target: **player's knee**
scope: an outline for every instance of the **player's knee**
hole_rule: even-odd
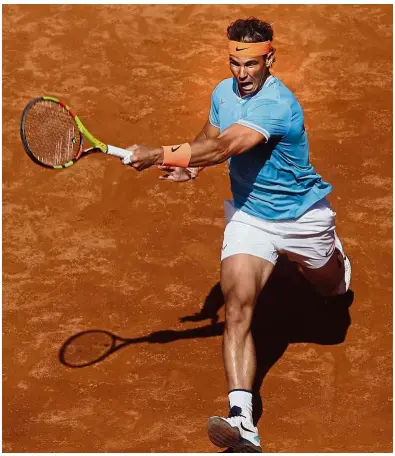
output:
[[[315,288],[316,292],[324,296],[333,296],[338,294],[338,290],[341,283],[344,278],[344,261],[341,253],[336,249],[330,260],[321,268],[315,269],[301,268],[300,271],[305,277]]]
[[[255,298],[255,296],[244,291],[242,292],[237,292],[237,290],[233,290],[232,292],[228,293],[225,299],[225,317],[226,323],[228,327],[237,326],[244,326],[248,327],[250,325],[252,317]]]

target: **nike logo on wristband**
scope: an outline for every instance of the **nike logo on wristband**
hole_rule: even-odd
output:
[[[244,427],[242,423],[241,424],[241,428],[245,431],[252,433],[255,433],[255,431],[250,430]]]
[[[239,51],[248,49],[248,47],[244,48],[242,48],[236,47],[236,51]]]
[[[178,150],[181,146],[180,144],[178,147],[171,147],[171,151],[174,152]]]

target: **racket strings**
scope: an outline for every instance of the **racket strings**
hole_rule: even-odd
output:
[[[24,127],[25,137],[30,151],[40,162],[52,166],[63,165],[72,160],[78,155],[81,145],[81,135],[73,118],[65,108],[58,104],[51,101],[43,100],[34,104],[26,115]]]

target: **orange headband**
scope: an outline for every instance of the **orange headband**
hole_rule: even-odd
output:
[[[233,41],[229,41],[229,53],[236,56],[240,55],[249,56],[255,56],[266,55],[270,52],[271,48],[271,41],[260,42],[256,43],[250,43]]]

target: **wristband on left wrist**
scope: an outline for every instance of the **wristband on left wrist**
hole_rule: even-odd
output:
[[[188,142],[183,144],[170,146],[162,146],[163,150],[163,161],[162,165],[166,166],[170,166],[186,168],[188,167],[191,157],[191,146]]]

